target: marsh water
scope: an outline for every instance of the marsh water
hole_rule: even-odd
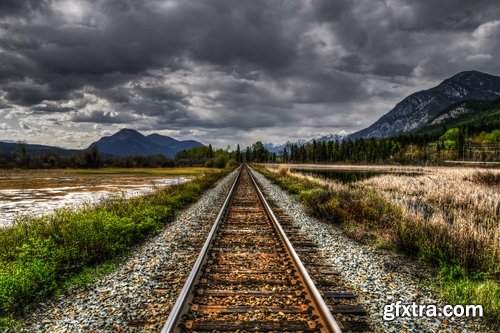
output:
[[[165,178],[149,177],[80,177],[76,176],[54,177],[32,177],[28,178],[21,176],[9,175],[0,177],[0,227],[10,226],[21,215],[39,216],[50,213],[57,209],[80,207],[85,204],[94,204],[113,197],[126,199],[135,196],[148,194],[158,188],[189,181],[190,179],[182,176]]]
[[[331,179],[339,182],[346,183],[351,183],[371,178],[377,176],[387,174],[399,175],[412,176],[416,176],[422,174],[418,172],[407,172],[387,170],[366,170],[354,169],[350,170],[344,169],[312,169],[296,168],[292,168],[292,171],[306,174],[310,174],[324,178]]]

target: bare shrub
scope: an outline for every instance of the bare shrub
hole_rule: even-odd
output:
[[[499,186],[500,184],[500,173],[496,173],[488,170],[489,171],[477,171],[470,176],[465,179],[473,182],[477,184],[480,184],[490,186]]]
[[[286,176],[289,172],[290,171],[289,167],[281,165],[280,165],[277,170],[277,173],[281,176]]]

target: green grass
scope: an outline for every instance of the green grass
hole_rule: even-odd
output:
[[[114,271],[123,260],[119,260],[123,258],[120,258],[116,260],[110,260],[97,265],[94,265],[89,267],[85,267],[77,274],[63,282],[61,290],[68,290],[75,287],[83,287],[97,281],[102,277]]]
[[[312,180],[294,176],[284,172],[271,172],[264,167],[254,166],[258,171],[292,195],[297,200],[313,215],[338,225],[349,236],[355,240],[381,248],[398,251],[419,259],[438,268],[437,284],[432,285],[440,295],[451,304],[483,304],[486,322],[494,328],[500,328],[500,295],[498,262],[491,258],[497,258],[498,252],[490,252],[491,248],[472,243],[467,246],[468,257],[462,257],[464,243],[454,242],[452,233],[448,230],[438,230],[418,221],[404,219],[401,210],[372,189],[355,185],[343,186],[335,190]]]
[[[441,265],[437,282],[432,286],[438,293],[451,304],[459,304],[463,305],[472,304],[478,304],[482,305],[485,313],[485,318],[490,325],[497,330],[500,329],[500,286],[498,282],[490,276],[485,276],[480,272],[473,274],[468,274],[461,265],[452,266],[443,264]]]
[[[38,218],[25,217],[9,228],[0,228],[0,328],[11,328],[16,325],[14,321],[29,310],[32,304],[49,296],[75,285],[83,285],[112,270],[114,261],[128,251],[133,246],[156,234],[166,225],[172,221],[180,210],[199,199],[201,195],[230,170],[221,170],[206,174],[186,183],[159,190],[148,196],[133,198],[129,200],[110,200],[96,207],[87,207],[78,211],[60,210],[51,215]]]

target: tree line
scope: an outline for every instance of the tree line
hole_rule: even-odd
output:
[[[29,151],[27,144],[20,142],[14,151],[10,153],[0,151],[0,168],[52,169],[63,168],[94,168],[109,167],[132,168],[154,168],[184,166],[203,166],[221,168],[226,166],[231,160],[235,164],[236,156],[236,152],[231,152],[221,149],[213,149],[211,145],[198,147],[177,153],[175,157],[170,158],[160,154],[156,155],[140,156],[127,156],[119,157],[102,154],[97,147],[93,147],[84,151],[77,152],[69,154],[60,154],[52,151],[38,152]]]
[[[63,155],[53,152],[29,153],[26,144],[20,143],[13,154],[0,153],[0,168],[56,168],[147,167],[203,166],[221,168],[229,164],[252,162],[323,163],[388,164],[440,164],[448,160],[500,161],[500,129],[485,131],[483,127],[461,126],[448,129],[443,133],[413,133],[386,138],[376,138],[336,141],[313,141],[304,145],[288,144],[280,154],[269,152],[262,143],[258,141],[242,150],[238,144],[235,150],[225,149],[213,149],[212,145],[197,147],[177,153],[173,159],[160,155],[115,157],[102,154],[96,147],[80,152],[67,155]]]

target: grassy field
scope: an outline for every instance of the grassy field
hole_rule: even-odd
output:
[[[192,172],[200,172],[198,177],[189,182],[156,190],[153,194],[133,198],[128,200],[118,199],[109,200],[97,206],[88,206],[76,211],[68,209],[60,210],[53,214],[36,218],[26,217],[17,221],[12,227],[0,228],[0,328],[15,327],[17,318],[30,309],[31,305],[40,300],[81,281],[92,281],[94,276],[112,269],[112,262],[127,252],[134,245],[157,233],[166,225],[173,220],[179,211],[196,200],[221,177],[227,174],[229,170],[218,170],[192,169]],[[114,174],[125,171],[114,169],[105,171]],[[163,170],[151,170],[155,172],[165,174]]]
[[[344,184],[321,178],[290,172],[287,167],[273,168],[258,167],[257,169],[300,201],[312,214],[338,225],[352,238],[375,246],[399,251],[435,266],[439,272],[433,287],[451,304],[483,304],[486,320],[496,328],[500,328],[500,227],[499,221],[500,207],[500,170],[484,170],[444,168],[423,170],[422,175],[415,176],[393,175],[382,175],[352,184]]]

